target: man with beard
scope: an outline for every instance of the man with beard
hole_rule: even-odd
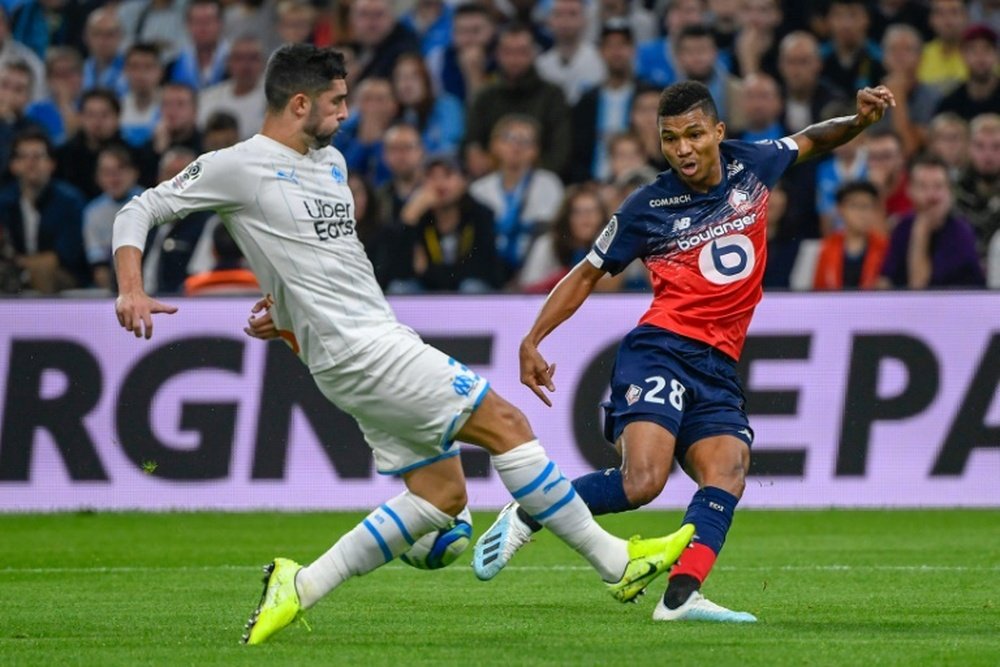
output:
[[[1000,50],[997,33],[985,25],[970,26],[962,35],[961,52],[969,73],[967,81],[943,99],[937,109],[937,113],[951,111],[970,121],[979,114],[995,112],[1000,108],[1000,77],[997,73],[997,69],[1000,64]]]
[[[141,254],[149,228],[197,210],[215,210],[246,258],[265,293],[245,331],[258,338],[282,338],[308,367],[325,398],[354,416],[371,447],[379,473],[401,476],[407,490],[382,504],[307,568],[282,557],[267,565],[265,589],[247,625],[244,643],[260,644],[285,627],[347,579],[370,572],[407,551],[417,538],[448,526],[466,508],[466,488],[456,440],[477,444],[489,451],[500,479],[528,512],[587,559],[619,602],[631,601],[677,560],[695,531],[689,524],[666,538],[624,541],[601,529],[569,483],[539,443],[522,413],[490,389],[488,380],[424,342],[409,328],[399,323],[382,294],[356,231],[355,206],[343,155],[329,143],[348,115],[346,73],[342,53],[297,43],[280,48],[270,59],[264,80],[268,109],[260,134],[233,147],[202,156],[180,174],[128,203],[117,215],[114,230],[115,261],[120,293],[115,305],[119,323],[137,337],[152,336],[152,314],[177,311],[149,297],[142,289]]]

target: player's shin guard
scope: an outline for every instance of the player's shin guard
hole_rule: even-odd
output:
[[[693,591],[698,589],[708,576],[722,548],[731,525],[735,508],[739,500],[736,496],[716,487],[704,487],[694,495],[682,522],[695,524],[696,533],[689,548],[684,551],[671,572],[665,602],[668,608],[674,608],[684,603]]]
[[[382,505],[366,517],[361,523],[339,539],[326,553],[298,573],[296,585],[303,608],[308,608],[348,578],[365,574],[390,561],[410,547],[416,539],[432,530],[448,525],[452,518],[427,501],[406,490]]]
[[[520,505],[535,521],[549,529],[588,560],[605,581],[613,582],[620,579],[629,559],[626,543],[604,531],[594,520],[592,515],[571,484],[549,458],[536,439],[523,444],[506,453],[492,457],[493,464],[505,485]]]

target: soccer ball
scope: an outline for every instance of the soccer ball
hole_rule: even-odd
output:
[[[467,507],[447,526],[420,537],[400,558],[403,562],[415,568],[431,570],[443,568],[451,564],[464,552],[471,542],[472,530],[472,517]]]

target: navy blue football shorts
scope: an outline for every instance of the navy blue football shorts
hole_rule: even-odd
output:
[[[711,345],[676,334],[652,325],[640,325],[627,334],[620,345],[611,378],[611,399],[604,404],[606,415],[604,434],[614,444],[628,423],[646,421],[658,424],[676,437],[675,458],[682,463],[690,446],[704,438],[721,435],[731,435],[752,446],[753,436],[744,408],[745,400],[735,361]]]

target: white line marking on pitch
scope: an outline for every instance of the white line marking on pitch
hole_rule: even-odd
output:
[[[715,570],[738,572],[872,572],[1000,572],[1000,565],[992,566],[902,565],[854,565],[832,564],[828,565],[790,565],[769,567],[765,566],[718,566]],[[121,566],[0,568],[0,574],[121,574],[190,571],[199,572],[222,571],[245,571],[260,570],[262,565],[224,565],[186,566]],[[534,572],[557,571],[591,571],[591,567],[580,565],[560,565],[522,566],[512,565],[505,569],[516,571]],[[401,564],[393,564],[381,569],[391,571],[413,571]],[[466,568],[460,566],[443,569],[447,572],[467,572]]]

